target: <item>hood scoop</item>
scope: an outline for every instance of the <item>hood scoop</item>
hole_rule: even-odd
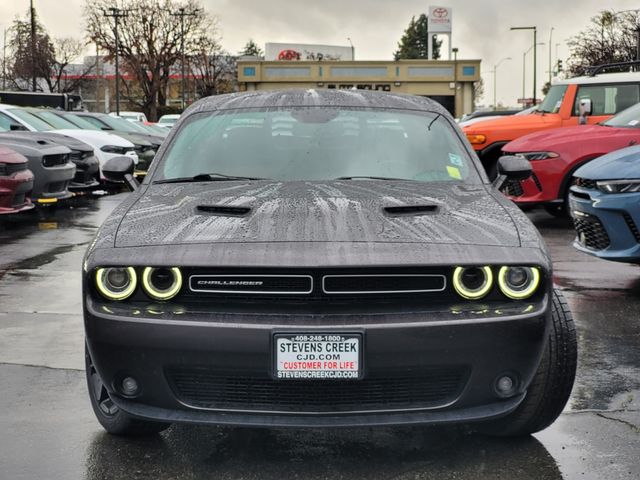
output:
[[[246,207],[223,205],[198,205],[196,208],[197,213],[204,214],[208,214],[222,216],[241,217],[247,215],[251,211],[251,207]]]
[[[425,204],[423,205],[410,205],[394,206],[384,207],[383,209],[386,214],[392,216],[411,216],[430,215],[439,213],[440,209],[440,206],[436,204]]]

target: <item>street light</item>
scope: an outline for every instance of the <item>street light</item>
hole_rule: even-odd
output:
[[[533,45],[523,53],[523,83],[522,98],[524,103],[525,95],[525,86],[526,78],[525,74],[526,70],[526,55],[533,49]],[[542,42],[540,42],[536,44],[540,46],[542,46],[546,44]]]
[[[457,58],[457,54],[459,50],[457,47],[452,47],[452,51],[454,55],[454,111],[456,118],[458,117],[457,112]]]
[[[497,76],[497,69],[500,64],[504,61],[507,60],[511,60],[511,57],[505,57],[495,64],[493,69],[494,83],[494,111],[497,110],[496,88],[497,84],[496,78]]]
[[[537,47],[536,49],[537,41],[537,26],[532,26],[530,27],[511,27],[510,30],[533,30],[533,49],[534,53],[533,58],[533,93],[532,98],[533,104],[535,107],[536,103],[536,87],[537,79],[536,81],[537,69]]]
[[[551,84],[552,76],[552,36],[554,28],[555,27],[551,27],[550,31],[549,40],[549,67],[548,71],[549,75],[548,80],[549,85]]]
[[[355,60],[355,51],[353,43],[350,37],[347,37],[347,39],[349,42],[351,47],[352,61]]]
[[[170,14],[173,16],[180,18],[180,30],[181,48],[180,46],[181,54],[181,78],[182,98],[181,96],[182,110],[184,111],[186,105],[185,92],[186,94],[185,77],[185,65],[184,42],[184,17],[194,17],[198,15],[199,11],[197,8],[191,11],[187,12],[187,9],[184,7],[180,7],[177,12]]]

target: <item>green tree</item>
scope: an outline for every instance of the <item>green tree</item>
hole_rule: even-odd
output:
[[[257,44],[252,40],[254,39],[249,39],[242,50],[239,53],[240,56],[259,56],[257,57],[263,56],[263,52]]]
[[[601,64],[631,61],[636,59],[637,26],[640,20],[638,12],[617,12],[604,10],[592,19],[586,28],[571,38],[567,43],[571,52],[567,63],[568,71],[570,76],[583,74],[587,67]]]
[[[398,45],[398,49],[394,54],[394,60],[407,59],[428,59],[428,16],[422,13],[417,20],[413,16]],[[440,59],[440,49],[442,41],[437,39],[436,35],[433,35],[433,59]]]

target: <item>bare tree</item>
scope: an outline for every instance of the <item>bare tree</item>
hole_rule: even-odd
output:
[[[190,71],[195,81],[197,93],[199,97],[203,97],[223,93],[229,93],[233,91],[237,77],[236,72],[236,59],[223,50],[218,42],[214,39],[210,37],[202,37],[193,43],[193,51],[189,59]]]
[[[181,1],[167,0],[87,0],[84,9],[87,35],[90,40],[106,51],[112,59],[115,55],[114,23],[103,16],[106,10],[113,7],[119,8],[127,12],[128,16],[119,23],[120,48],[119,53],[124,69],[135,79],[135,83],[125,84],[125,96],[132,103],[140,107],[150,119],[157,119],[158,104],[164,104],[167,87],[173,66],[181,59],[181,27],[184,28],[184,44],[185,52],[191,52],[196,39],[208,36],[215,37],[216,27],[212,18],[205,12],[199,0],[187,0]],[[179,20],[175,15],[179,8],[184,9],[197,15],[186,15]]]
[[[570,39],[568,43],[571,53],[567,66],[571,75],[582,75],[587,67],[601,64],[631,61],[636,59],[636,49],[637,29],[640,24],[640,19],[637,12],[617,12],[604,10],[598,15],[592,18],[590,24],[582,31]]]
[[[53,40],[54,52],[54,61],[49,69],[50,73],[45,79],[50,91],[53,92],[65,93],[76,91],[90,73],[94,72],[95,64],[72,63],[76,60],[80,59],[85,49],[85,45],[83,41],[69,37],[64,38],[57,38]]]
[[[48,78],[50,71],[50,67],[55,61],[55,53],[53,44],[43,25],[36,18],[35,51],[32,51],[30,21],[17,18],[13,22],[9,44],[10,54],[7,64],[7,75],[11,80],[13,87],[19,90],[29,90],[30,81],[34,74],[38,78]]]

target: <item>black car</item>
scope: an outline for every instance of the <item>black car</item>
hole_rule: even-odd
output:
[[[558,417],[570,395],[576,368],[576,340],[572,317],[560,293],[553,288],[550,258],[534,225],[484,175],[481,164],[446,110],[427,98],[365,91],[292,90],[223,95],[201,100],[189,108],[171,132],[141,186],[132,179],[133,163],[127,158],[112,158],[104,168],[107,178],[126,181],[135,191],[107,218],[85,256],[83,272],[86,366],[90,397],[97,418],[107,431],[118,434],[156,433],[174,422],[268,426],[324,427],[477,422],[480,429],[502,435],[522,435],[544,429]],[[500,163],[502,175],[517,178],[530,174],[530,163],[519,157]]]

